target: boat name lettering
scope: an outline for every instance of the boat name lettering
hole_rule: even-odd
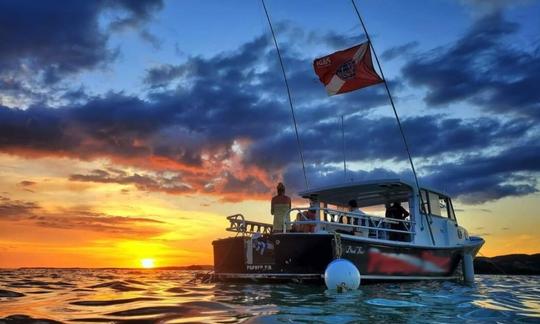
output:
[[[360,246],[355,246],[347,245],[345,251],[346,254],[364,254],[365,252],[365,251],[364,247]]]
[[[258,271],[262,270],[263,271],[272,270],[272,265],[266,264],[264,265],[246,265],[247,270],[252,271]]]

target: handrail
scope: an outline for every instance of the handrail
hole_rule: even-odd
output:
[[[345,229],[354,234],[355,230],[368,230],[363,233],[370,237],[374,237],[378,239],[388,239],[387,234],[391,233],[410,234],[410,242],[415,234],[413,221],[403,220],[383,217],[375,215],[363,214],[356,212],[345,211],[326,208],[303,207],[301,208],[292,208],[284,215],[283,226],[283,233],[287,233],[287,228],[291,225],[297,224],[308,225],[314,225],[314,231],[319,231],[323,226],[325,229],[334,230]],[[247,221],[242,214],[236,214],[225,217],[229,220],[230,226],[225,230],[245,234],[253,234],[257,233],[268,234],[272,233],[273,226],[270,224],[252,221]],[[313,220],[307,218],[304,212],[309,210],[313,210],[317,213],[323,212],[325,216],[325,220],[317,219]],[[300,217],[293,221],[287,219],[295,210]],[[402,224],[405,230],[388,227],[397,224]],[[346,222],[342,222],[344,218],[347,218]]]
[[[230,226],[226,230],[228,231],[241,233],[248,234],[258,233],[271,234],[273,225],[265,223],[252,221],[246,221],[242,214],[235,214],[225,217],[230,221]]]
[[[356,219],[366,219],[370,220],[375,219],[385,222],[392,223],[397,223],[412,224],[412,221],[396,219],[392,218],[378,216],[376,215],[364,214],[356,212],[345,211],[332,209],[328,208],[306,207],[297,207],[289,210],[289,214],[294,211],[302,212],[303,211],[313,210],[318,211],[322,211],[328,214],[334,214],[334,216],[342,217],[340,216],[352,217]],[[304,218],[306,216],[302,215]]]
[[[296,210],[303,219],[292,221],[288,221],[284,218],[284,228],[283,232],[286,233],[287,225],[296,224],[294,223],[315,225],[317,231],[322,225],[341,228],[361,229],[368,230],[368,235],[373,235],[377,237],[391,233],[410,234],[411,238],[415,235],[414,228],[414,222],[412,221],[388,218],[374,215],[363,214],[356,212],[337,210],[327,208],[307,207],[303,207],[301,208],[293,208],[289,210],[289,219],[292,212],[293,214]],[[324,212],[324,220],[308,220],[302,212],[313,210],[317,213]],[[386,224],[403,224],[405,230],[390,228],[385,228]],[[347,223],[340,222],[346,217],[348,218]],[[380,235],[385,232],[386,234]]]
[[[292,224],[299,222],[302,224],[311,224],[315,225],[320,224],[325,224],[338,225],[338,227],[343,227],[360,228],[371,229],[379,231],[392,232],[399,233],[414,234],[414,232],[412,231],[407,231],[392,229],[381,227],[373,227],[361,225],[356,225],[348,224],[333,222],[313,220],[308,220],[310,221],[292,221],[287,223]]]

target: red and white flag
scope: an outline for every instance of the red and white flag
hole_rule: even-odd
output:
[[[315,59],[313,63],[315,72],[318,76],[321,82],[325,85],[328,95],[333,95],[348,92],[365,87],[383,82],[374,69],[371,56],[370,43],[366,42],[345,50],[339,51],[323,57]]]

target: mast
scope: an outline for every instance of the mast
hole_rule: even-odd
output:
[[[309,188],[308,180],[307,178],[304,159],[302,147],[301,142],[299,136],[295,114],[289,85],[279,47],[276,38],[274,30],[264,0],[261,0],[265,13],[271,32],[273,40],[279,60],[280,65],[285,84],[287,90],[288,100],[291,111],[296,137],[299,153],[300,158],[301,160],[304,179],[305,181],[306,189]]]
[[[355,11],[363,29],[368,41],[371,45],[372,50],[381,75],[393,112],[396,119],[401,136],[406,150],[411,167],[414,176],[417,192],[417,196],[421,205],[423,205],[423,199],[420,193],[420,188],[416,172],[410,151],[409,146],[404,133],[403,128],[398,115],[394,102],[393,98],[389,89],[388,84],[383,71],[379,60],[372,42],[366,27],[354,0],[350,0]],[[435,242],[430,223],[428,219],[428,227],[430,235],[433,245],[435,245]],[[421,217],[421,228],[423,231],[423,218]],[[419,211],[420,215],[421,213],[420,209]],[[426,217],[427,220],[427,214]]]
[[[344,117],[345,116],[341,115],[341,125],[342,135],[343,153],[343,159],[344,175],[344,179],[346,182],[347,178],[347,174],[346,157],[345,135],[344,124]]]

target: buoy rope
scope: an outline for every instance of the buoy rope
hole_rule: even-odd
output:
[[[334,231],[334,240],[335,258],[337,259],[341,258],[342,254],[342,248],[341,239],[341,235],[338,233]]]

